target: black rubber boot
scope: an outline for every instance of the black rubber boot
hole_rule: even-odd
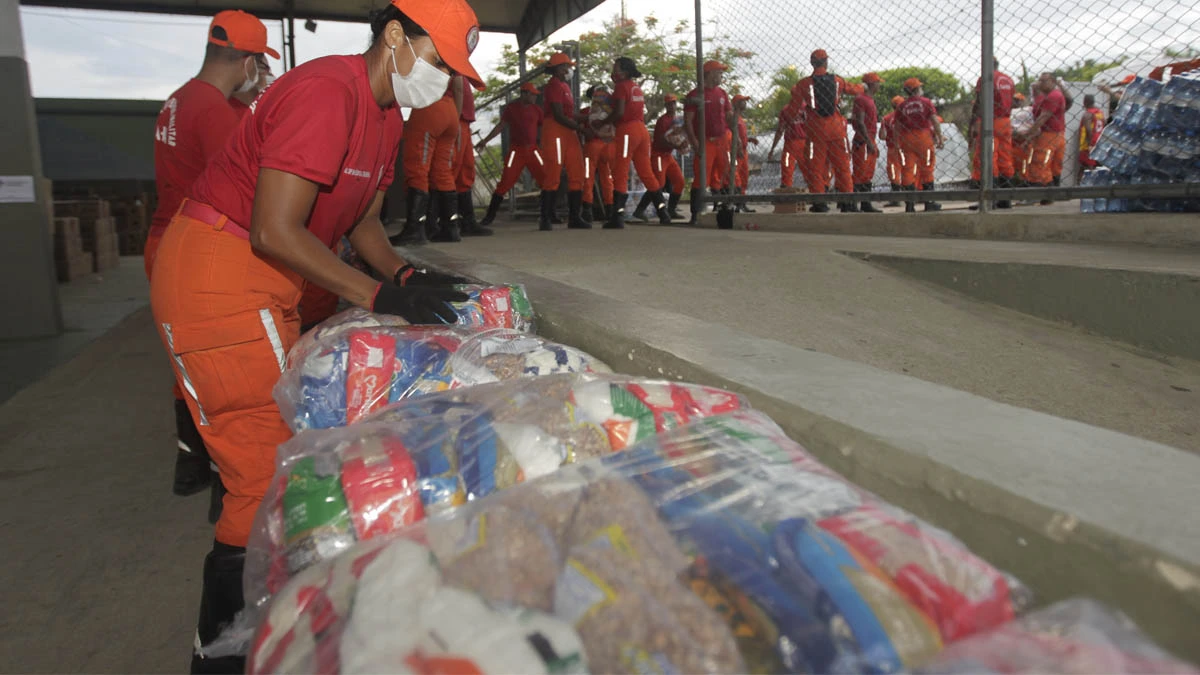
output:
[[[214,541],[212,549],[205,559],[203,573],[203,587],[195,642],[201,646],[208,646],[218,637],[222,630],[232,622],[236,614],[244,608],[242,581],[246,549]],[[233,656],[214,658],[204,658],[193,650],[190,673],[245,673],[245,658]]]
[[[650,193],[651,203],[655,210],[660,225],[670,225],[672,220],[665,197],[660,189]]]
[[[819,202],[811,205],[809,211],[813,213],[826,213],[830,211],[830,207],[828,202]]]
[[[688,221],[688,224],[693,226],[698,225],[698,219],[702,206],[700,202],[701,194],[701,190],[697,188],[692,188],[689,194],[690,202],[689,206],[690,210],[690,217]]]
[[[857,204],[853,198],[850,198],[849,201],[845,201],[839,202],[839,211],[843,213],[858,213],[859,209]]]
[[[924,201],[924,212],[940,211],[942,207],[939,203],[932,201]],[[921,187],[922,191],[931,191],[935,188],[933,183],[924,183]]]
[[[188,496],[196,494],[211,486],[214,478],[207,449],[184,400],[175,400],[176,425],[178,440],[172,493],[179,496]]]
[[[580,218],[584,221],[590,224],[594,222],[595,218],[593,214],[592,204],[584,202],[582,205]]]
[[[484,217],[479,223],[479,227],[485,227],[489,225],[494,221],[499,209],[503,202],[505,196],[497,194],[493,194],[486,213]]]
[[[916,209],[915,200],[911,193],[905,202],[905,213],[916,213]],[[912,193],[916,192],[916,185],[906,185],[903,189],[907,192]]]
[[[868,200],[861,201],[860,211],[864,213],[883,213],[881,209],[876,208],[872,202]],[[856,191],[861,193],[868,194],[872,193],[872,187],[870,183],[856,185]]]
[[[623,229],[625,225],[625,207],[628,197],[628,193],[614,192],[614,199],[611,215],[603,227],[605,229]]]
[[[645,213],[646,208],[653,206],[653,194],[648,189],[642,197],[636,207],[632,215],[633,218],[643,223],[648,223],[649,219]]]
[[[540,204],[539,227],[539,231],[551,231],[553,228],[552,220],[553,202],[557,192],[547,190],[543,190],[540,194]]]
[[[738,206],[738,210],[745,213],[756,213],[757,211],[749,206],[745,201],[741,201]],[[736,188],[734,193],[740,195],[745,194],[745,191],[740,188]]]
[[[427,240],[436,235],[439,229],[437,206],[438,202],[437,195],[437,191],[431,190],[429,199],[426,204],[425,217],[423,221],[425,234]]]
[[[1013,181],[1011,177],[999,177],[997,180],[997,187],[1004,189],[1011,188],[1013,187]],[[998,209],[1012,209],[1012,204],[1011,200],[997,200],[994,206]]]
[[[389,242],[398,246],[418,246],[426,243],[425,219],[430,201],[430,194],[412,189],[407,192],[406,206],[407,212],[405,225],[401,233],[389,237]]]
[[[462,236],[489,236],[493,234],[493,231],[479,224],[475,218],[473,200],[470,192],[457,192],[457,209],[459,217],[460,229]]]
[[[681,198],[681,192],[674,192],[669,195],[668,204],[668,212],[672,220],[683,220],[683,215],[678,210],[678,205]]]
[[[901,192],[902,188],[901,184],[890,183],[890,189],[892,193],[897,193]],[[897,207],[902,204],[898,201],[894,200],[886,203],[885,202],[885,206]]]
[[[436,242],[451,243],[461,242],[461,235],[457,199],[457,193],[448,191],[441,191],[433,193],[437,202],[438,224],[438,230],[432,240]]]
[[[561,218],[558,213],[558,206],[564,200],[564,195],[567,191],[567,181],[564,175],[560,182],[560,186],[554,194],[549,211],[550,221],[553,225],[562,225],[564,221]]]
[[[591,229],[593,225],[589,222],[584,220],[581,215],[582,209],[582,191],[570,191],[568,194],[568,218],[567,225],[568,229]]]

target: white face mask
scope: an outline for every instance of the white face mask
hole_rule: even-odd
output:
[[[239,87],[233,92],[236,94],[241,94],[249,92],[253,90],[257,87],[259,77],[257,64],[255,59],[252,57],[248,60],[253,66],[254,70],[252,75],[247,74],[247,78],[240,87]]]
[[[440,70],[417,56],[408,42],[409,50],[413,53],[414,63],[410,73],[406,76],[400,75],[395,57],[395,47],[392,48],[393,67],[397,70],[391,74],[392,88],[398,106],[416,109],[428,107],[444,96],[450,81],[450,75]]]

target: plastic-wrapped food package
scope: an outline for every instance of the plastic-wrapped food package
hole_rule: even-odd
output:
[[[1011,617],[1025,596],[1019,585],[971,554],[953,538],[849,485],[815,461],[766,417],[751,411],[738,411],[691,422],[614,454],[569,466],[373,541],[360,543],[333,563],[397,536],[427,545],[445,584],[477,595],[489,608],[523,608],[553,615],[578,631],[590,667],[597,672],[901,672],[927,661],[943,647],[939,618],[949,615],[976,631],[988,630]],[[287,601],[298,583],[329,560],[301,572],[271,604],[268,635],[313,622],[311,610],[296,611]],[[921,589],[899,582],[903,572],[915,567],[926,571],[925,579],[962,590],[977,618],[940,589]],[[861,521],[879,550],[864,551],[846,535]],[[375,639],[386,640],[392,626],[377,623]],[[296,649],[322,654],[322,639]],[[830,530],[821,524],[839,516],[846,521]],[[891,526],[906,536],[874,531]],[[324,639],[345,645],[340,633]]]
[[[1151,642],[1123,615],[1111,611],[1092,599],[1077,598],[1063,601],[1026,615],[1010,623],[952,644],[919,672],[934,675],[957,673],[1000,674],[1021,674],[1058,673],[1064,675],[1092,675],[1098,673],[1117,675],[1144,673],[1198,675],[1200,670],[1177,659]]]
[[[294,431],[339,427],[356,422],[368,414],[399,400],[460,387],[559,373],[610,373],[608,366],[581,351],[511,329],[496,329],[474,332],[462,328],[411,326],[351,327],[343,322],[326,331],[323,337],[293,348],[289,364],[273,391],[282,415]],[[364,322],[375,315],[363,315]]]
[[[389,533],[436,513],[557,470],[561,465],[619,452],[635,442],[705,416],[716,415],[747,407],[741,396],[709,387],[613,375],[559,374],[470,387],[398,402],[349,427],[307,432],[282,445],[277,452],[278,473],[260,508],[248,548],[246,596],[251,604],[259,604],[291,576],[322,560],[338,555],[357,541]]]

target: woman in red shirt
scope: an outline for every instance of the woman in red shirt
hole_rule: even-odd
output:
[[[461,278],[413,269],[390,245],[379,216],[384,193],[392,180],[403,124],[398,106],[421,108],[440,100],[452,73],[462,73],[479,89],[483,84],[468,59],[478,39],[478,21],[465,0],[394,0],[372,20],[373,43],[363,55],[321,57],[289,71],[264,92],[239,128],[193,184],[162,239],[151,284],[151,304],[156,323],[189,406],[227,490],[212,549],[205,561],[197,645],[208,645],[242,607],[242,572],[251,523],[275,470],[275,448],[292,436],[271,396],[290,349],[299,336],[298,304],[304,282],[315,284],[363,308],[400,316],[414,323],[449,323],[456,318],[448,303],[467,299],[449,286]],[[387,280],[381,283],[340,260],[331,250],[345,234],[361,259]],[[242,667],[195,653],[192,670],[217,671]]]
[[[629,170],[631,160],[652,199],[661,224],[670,224],[671,220],[666,203],[661,194],[661,185],[653,170],[650,157],[651,138],[644,121],[644,95],[635,80],[643,76],[629,57],[619,57],[614,63],[612,74],[614,85],[611,99],[613,111],[604,122],[616,124],[613,171],[614,197],[612,214],[603,228],[610,229],[624,228],[624,210],[628,195]]]

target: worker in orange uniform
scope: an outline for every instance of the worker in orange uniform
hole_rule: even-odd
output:
[[[915,77],[905,81],[903,88],[907,97],[896,112],[895,127],[898,142],[903,152],[902,182],[906,191],[915,192],[918,186],[923,191],[932,191],[935,182],[936,150],[944,149],[944,138],[941,132],[937,110],[931,101],[923,95],[922,83]],[[939,211],[942,205],[927,199],[924,204],[924,211]],[[906,204],[906,212],[915,212],[915,201],[911,194]]]
[[[875,173],[879,152],[876,140],[878,129],[878,113],[874,97],[878,92],[883,81],[877,73],[869,72],[862,77],[862,91],[856,94],[853,102],[851,121],[855,133],[852,145],[853,185],[855,192],[870,194],[873,190],[873,178]],[[861,211],[865,213],[882,213],[867,199],[861,203]]]
[[[490,236],[494,232],[478,224],[475,217],[473,197],[473,189],[476,177],[476,168],[472,140],[472,125],[476,118],[476,111],[473,89],[464,77],[459,76],[456,90],[461,98],[459,120],[460,130],[454,158],[453,171],[455,179],[456,204],[461,234],[465,236]]]
[[[685,99],[685,129],[689,144],[693,149],[693,169],[694,177],[690,193],[690,225],[696,225],[702,208],[700,201],[702,194],[700,144],[702,138],[705,150],[705,171],[707,186],[711,194],[717,194],[729,170],[729,148],[727,144],[727,134],[734,121],[732,104],[728,95],[721,87],[724,72],[729,68],[716,60],[709,60],[702,65],[704,92],[694,88]],[[705,127],[702,131],[698,126],[697,111],[702,104],[705,112]]]
[[[852,193],[853,187],[846,119],[839,110],[839,102],[848,90],[847,83],[840,77],[827,71],[828,56],[825,50],[817,49],[809,56],[814,74],[799,81],[792,89],[792,99],[804,110],[808,145],[808,155],[802,168],[807,168],[805,179],[811,193],[822,194],[826,192],[828,171],[832,170],[838,192]],[[858,207],[852,200],[839,202],[841,212],[858,212]],[[809,209],[814,212],[828,212],[828,203],[816,203]]]
[[[651,143],[651,164],[656,178],[663,187],[663,192],[668,195],[668,212],[673,220],[683,218],[676,210],[681,197],[684,181],[683,173],[675,157],[675,152],[686,147],[687,142],[681,119],[678,115],[678,98],[672,94],[667,94],[663,97],[664,113],[656,120]],[[646,222],[644,211],[653,201],[651,193],[647,192],[643,197],[634,212],[634,217]]]
[[[645,123],[645,104],[643,92],[637,82],[642,76],[634,61],[627,57],[618,57],[614,62],[611,75],[614,84],[611,99],[611,112],[608,117],[600,121],[600,125],[611,124],[615,125],[613,175],[614,193],[612,213],[603,227],[607,229],[623,229],[625,222],[625,208],[628,197],[630,164],[634,166],[651,199],[661,224],[670,224],[671,220],[661,190],[661,185],[652,168],[650,151],[651,139]]]
[[[1010,117],[1013,128],[1013,140],[1014,172],[1013,183],[1014,187],[1021,187],[1029,185],[1025,177],[1028,169],[1030,144],[1026,139],[1025,134],[1033,127],[1034,117],[1031,106],[1027,105],[1026,96],[1020,92],[1015,92],[1013,98],[1013,109]]]
[[[448,85],[442,96],[433,105],[412,111],[407,122],[407,129],[403,141],[403,168],[406,187],[406,222],[402,231],[389,239],[393,244],[401,246],[423,245],[428,239],[443,242],[461,242],[454,165],[460,131],[459,116],[460,84],[455,77]],[[436,229],[428,220],[430,211],[437,220]]]
[[[1090,157],[1090,152],[1095,146],[1105,126],[1105,112],[1096,106],[1094,94],[1087,94],[1084,98],[1084,104],[1085,110],[1080,123],[1079,138],[1079,151],[1078,158],[1080,166],[1086,170],[1096,168],[1099,164]]]
[[[251,523],[275,471],[275,449],[292,435],[271,395],[299,332],[297,306],[303,279],[315,283],[367,310],[400,316],[415,324],[452,322],[456,316],[449,303],[468,299],[451,287],[463,278],[413,269],[389,243],[379,213],[399,149],[403,123],[398,106],[420,109],[438,103],[453,73],[465,74],[477,88],[483,84],[468,59],[478,40],[478,21],[465,0],[395,0],[372,18],[373,43],[363,55],[320,57],[289,71],[257,100],[252,112],[194,182],[163,236],[151,281],[151,307],[162,341],[173,361],[176,378],[187,393],[187,403],[228,490],[206,565],[192,672],[233,672],[245,665],[235,658],[205,658],[202,651],[242,607],[242,575]],[[345,234],[364,262],[387,280],[381,283],[341,261],[330,249]]]
[[[734,113],[736,118],[737,134],[736,157],[734,181],[734,194],[744,194],[748,191],[749,173],[749,162],[748,145],[758,145],[758,139],[749,137],[747,124],[744,114],[747,109],[750,96],[736,95],[733,100]],[[735,211],[751,213],[757,212],[748,206],[746,202],[742,201],[736,203]]]
[[[879,139],[887,144],[886,166],[891,192],[896,193],[902,192],[903,174],[903,151],[900,147],[897,135],[895,117],[900,105],[905,101],[904,97],[898,95],[891,98],[892,111],[885,115],[881,121],[879,132]],[[899,206],[899,202],[889,202],[884,206]]]
[[[506,194],[514,187],[522,172],[528,169],[535,182],[541,182],[545,164],[538,147],[538,137],[544,114],[542,108],[536,102],[539,91],[533,83],[527,82],[520,87],[520,98],[504,107],[501,113],[500,121],[487,136],[476,145],[476,150],[482,152],[489,142],[505,129],[509,130],[509,152],[504,162],[504,170],[493,194],[486,213],[479,225],[486,226],[493,222]]]
[[[1046,187],[1060,184],[1065,148],[1065,113],[1070,103],[1052,73],[1043,71],[1036,84],[1038,94],[1035,98],[1033,109],[1034,123],[1023,139],[1030,143],[1029,157],[1026,178],[1029,185],[1035,187]],[[1042,205],[1051,204],[1052,200],[1042,200]]]
[[[546,162],[541,183],[539,230],[548,231],[553,229],[552,219],[556,195],[564,168],[568,184],[568,212],[567,227],[571,229],[591,229],[591,223],[584,221],[581,216],[583,198],[584,166],[582,145],[579,137],[581,133],[590,137],[590,132],[577,116],[574,98],[568,83],[574,64],[566,53],[559,52],[551,56],[546,67],[551,79],[543,86],[544,118],[541,141],[541,153]]]
[[[583,149],[584,155],[584,179],[581,218],[590,223],[599,218],[607,222],[611,218],[614,189],[612,173],[614,153],[615,124],[603,122],[611,115],[611,94],[605,86],[592,85],[583,93],[589,105],[579,111],[580,118],[586,121]],[[597,183],[599,187],[601,207],[593,208]]]
[[[1011,117],[1015,85],[1011,77],[998,70],[997,62],[993,58],[993,150],[992,165],[996,188],[1013,188],[1014,165],[1013,152],[1013,129]],[[980,100],[982,88],[982,77],[977,81],[972,109],[972,121],[968,137],[972,162],[971,187],[978,189],[982,176],[981,172],[979,143],[982,123]],[[1011,200],[997,200],[996,207],[1002,209],[1011,208]]]
[[[804,128],[804,111],[795,101],[791,101],[781,109],[773,142],[766,161],[771,161],[777,146],[782,138],[784,142],[783,153],[781,157],[781,171],[780,188],[789,188],[793,186],[795,172],[807,157],[806,138]]]
[[[155,175],[158,203],[152,218],[144,250],[144,266],[147,278],[151,280],[157,252],[166,226],[179,207],[188,189],[213,155],[222,147],[241,119],[230,105],[231,94],[255,90],[260,80],[260,61],[266,53],[278,59],[278,53],[267,45],[267,28],[254,16],[241,11],[227,10],[217,14],[210,23],[203,66],[197,75],[171,94],[158,115],[155,130]],[[173,493],[188,497],[214,485],[208,452],[188,410],[182,390],[175,387],[175,410],[177,437]]]

